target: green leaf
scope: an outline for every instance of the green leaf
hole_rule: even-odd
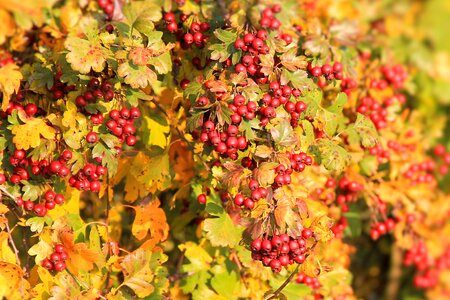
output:
[[[369,176],[373,175],[376,171],[378,167],[378,161],[376,156],[368,155],[370,156],[365,156],[359,163],[359,165],[363,174]]]
[[[302,126],[304,135],[301,136],[302,146],[308,147],[313,143],[315,139],[314,128],[311,122],[307,120],[302,120]]]
[[[308,73],[304,70],[298,70],[294,72],[291,72],[286,69],[283,69],[282,72],[280,80],[281,84],[286,84],[290,82],[294,88],[298,89],[302,91],[309,90],[313,89],[315,86],[314,81],[310,78],[308,77]]]
[[[159,21],[162,17],[161,7],[151,1],[133,1],[128,4],[123,6],[122,10],[127,22],[131,29],[135,28],[136,30],[145,35],[150,39],[154,29],[154,25],[153,22]]]
[[[25,185],[22,188],[23,194],[22,198],[26,201],[29,200],[33,201],[37,200],[41,192],[41,188],[39,186],[35,185],[32,184],[27,181],[23,181],[21,182]]]
[[[285,287],[282,292],[287,299],[292,300],[302,299],[306,297],[307,296],[312,294],[312,289],[306,285],[304,284],[298,284],[294,282],[292,282]],[[275,290],[278,289],[283,283],[285,279],[286,278],[284,278],[280,276],[273,276],[270,280],[270,285],[274,291]]]
[[[45,224],[51,224],[51,221],[50,217],[46,216],[44,217],[34,217],[30,218],[26,221],[26,225],[29,226],[31,231],[34,232],[38,233],[42,232],[43,228],[44,228]]]
[[[183,91],[184,98],[188,98],[191,102],[191,103],[195,103],[198,98],[204,94],[204,91],[201,84],[199,82],[193,81],[194,82],[190,82],[186,89]]]
[[[203,228],[206,233],[207,238],[208,238],[213,246],[232,247],[236,246],[241,239],[243,229],[238,226],[234,224],[230,217],[223,208],[223,207],[209,198],[213,198],[208,196],[208,201],[205,210],[206,212],[215,217],[211,218],[205,219]]]
[[[152,65],[155,69],[157,73],[162,74],[166,74],[172,70],[172,61],[171,56],[169,50],[161,55],[154,57],[152,57],[148,60],[148,64]]]
[[[307,109],[305,113],[308,116],[315,117],[320,106],[320,105],[322,98],[322,91],[318,89],[303,93],[302,97],[299,99],[303,101],[307,104]]]
[[[252,140],[256,137],[256,133],[255,130],[257,130],[261,129],[259,122],[257,119],[251,119],[253,120],[245,121],[241,122],[241,123],[239,126],[239,131],[243,131],[247,140]]]
[[[331,137],[332,136],[335,134],[338,126],[338,116],[334,113],[324,110],[323,113],[325,125],[324,130],[327,135]]]
[[[67,48],[68,52],[66,56],[67,61],[71,64],[72,69],[76,70],[83,74],[90,73],[91,69],[97,72],[102,72],[106,65],[106,60],[109,55],[108,50],[101,45],[98,41],[88,40],[77,37],[68,37],[65,43],[65,47]]]
[[[237,32],[229,31],[231,30],[216,29],[214,32],[214,34],[218,39],[226,44],[230,44],[234,43],[237,38]]]
[[[349,127],[345,130],[348,135],[350,143],[355,145],[361,143],[365,148],[369,148],[375,146],[378,142],[378,133],[375,126],[372,121],[363,115],[358,113],[356,121],[348,126]]]
[[[270,132],[272,137],[274,141],[277,145],[285,146],[286,147],[295,145],[297,143],[297,139],[292,128],[292,127],[288,121],[283,120],[278,124],[270,129]]]
[[[361,212],[357,211],[354,207],[350,211],[343,214],[347,220],[348,224],[345,229],[344,231],[344,235],[348,237],[356,237],[360,236],[362,231],[362,227]]]
[[[345,104],[347,103],[347,95],[344,93],[340,92],[332,105],[327,108],[328,111],[334,113],[341,113]]]
[[[120,77],[124,78],[125,83],[129,84],[133,88],[144,88],[153,82],[157,80],[157,76],[155,72],[146,66],[138,66],[130,62],[126,62],[119,65],[117,72]]]
[[[220,265],[217,265],[211,270],[214,275],[210,282],[213,289],[220,295],[228,299],[238,299],[234,294],[239,288],[239,284],[240,282],[237,275],[235,271],[228,272],[224,266]]]
[[[219,102],[219,105],[216,106],[216,114],[218,121],[220,125],[229,124],[231,124],[231,116],[233,113],[233,112],[226,104],[226,103]]]
[[[319,150],[320,152],[321,162],[326,169],[330,171],[339,173],[343,171],[350,161],[350,156],[344,148],[338,145],[334,142],[330,140],[325,139],[321,139],[318,144]]]

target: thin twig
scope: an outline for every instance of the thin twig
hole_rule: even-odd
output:
[[[268,300],[275,299],[290,282],[296,273],[297,273],[300,266],[300,264],[298,264],[294,271],[290,274],[290,275],[283,283],[270,297],[265,299],[266,300]]]
[[[110,207],[109,190],[110,187],[109,182],[109,175],[107,178],[106,201],[106,206],[105,221],[106,229],[107,241],[106,245],[108,252],[109,256],[110,255],[112,250],[110,245],[109,226],[109,217],[111,206]],[[110,278],[111,272],[111,266],[109,266],[108,269],[105,282],[105,289],[108,289],[109,285]]]
[[[9,242],[12,248],[15,255],[16,260],[16,264],[22,269],[19,255],[19,251],[13,239],[12,235],[12,231],[9,225],[9,221],[6,216],[5,214],[0,214],[0,216],[6,219],[5,225],[6,231],[8,235]],[[16,197],[15,197],[8,191],[4,187],[0,187],[0,191],[5,195],[12,199],[12,200],[16,201]],[[21,279],[20,291],[22,298],[24,298],[23,287],[23,275]],[[2,202],[0,196],[0,203]]]

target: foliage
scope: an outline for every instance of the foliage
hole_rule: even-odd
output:
[[[9,0],[0,4],[0,93],[2,100],[0,115],[0,296],[10,299],[297,299],[418,298],[447,299],[450,283],[449,197],[446,186],[449,158],[445,113],[448,102],[449,54],[442,23],[430,16],[441,10],[438,2],[372,1],[207,1],[176,0],[21,1]],[[406,20],[408,26],[399,25],[398,20]]]

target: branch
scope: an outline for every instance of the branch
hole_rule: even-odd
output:
[[[290,282],[296,273],[297,273],[300,266],[300,264],[297,264],[297,266],[293,272],[290,275],[276,291],[269,297],[264,300],[268,300],[275,299]]]
[[[402,271],[402,252],[400,248],[394,244],[392,247],[389,275],[387,286],[385,292],[385,299],[397,299],[399,289],[401,281]]]

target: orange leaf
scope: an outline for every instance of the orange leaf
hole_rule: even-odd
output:
[[[100,254],[88,248],[88,246],[84,243],[75,243],[73,233],[68,226],[60,232],[59,237],[66,250],[68,254],[68,258],[66,263],[68,270],[76,275],[79,273],[79,270],[88,271],[94,268],[94,263],[100,259]]]
[[[169,227],[167,223],[166,216],[164,212],[160,207],[160,200],[156,199],[146,203],[144,203],[136,207],[132,207],[135,209],[136,215],[132,228],[132,233],[137,239],[142,240],[146,238],[150,233],[150,238],[146,243],[148,247],[154,246],[156,244],[166,239],[168,235]]]

